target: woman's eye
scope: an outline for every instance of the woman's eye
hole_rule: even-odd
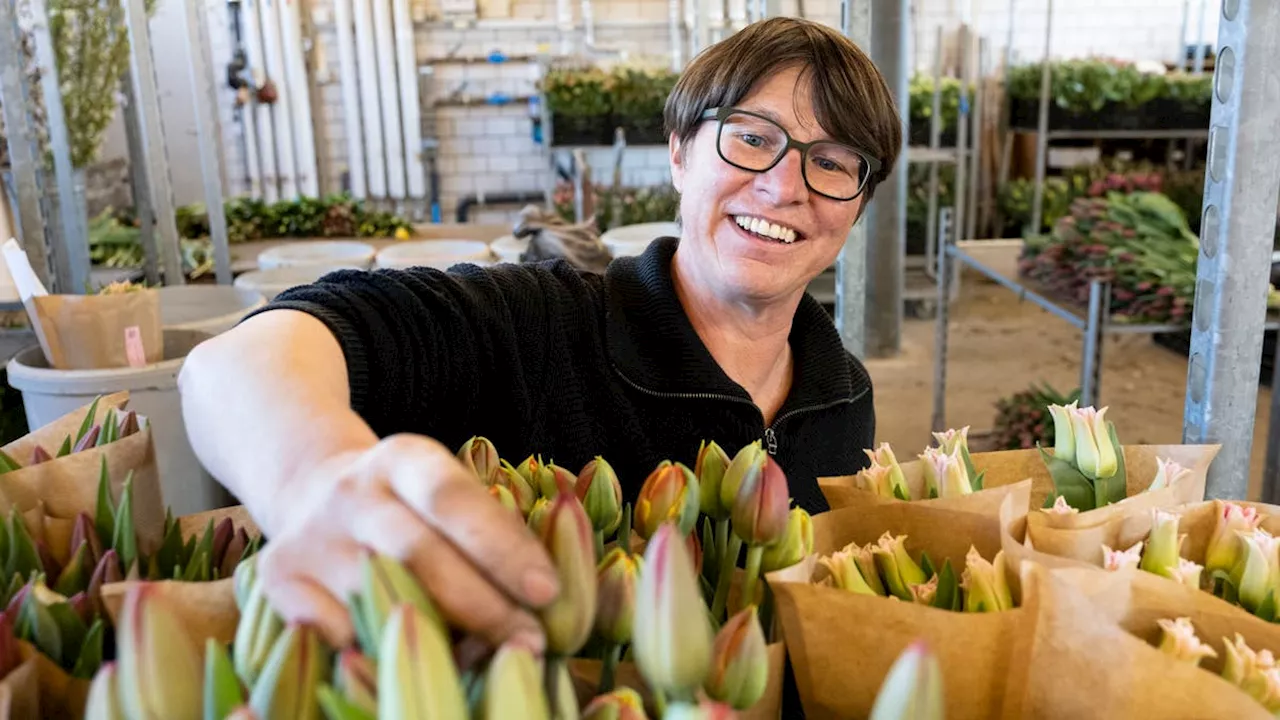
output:
[[[820,169],[829,172],[836,172],[842,169],[839,163],[825,158],[816,158],[815,161]]]
[[[747,133],[740,133],[739,138],[753,147],[761,147],[765,142],[765,140],[759,136]]]

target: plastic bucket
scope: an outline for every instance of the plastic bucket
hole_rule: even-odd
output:
[[[234,280],[234,286],[239,289],[258,293],[268,302],[289,288],[314,283],[326,274],[340,270],[361,270],[365,269],[352,266],[296,266],[254,271],[241,274]]]
[[[207,473],[192,449],[187,436],[176,380],[186,357],[195,346],[212,336],[206,332],[165,329],[164,334],[164,361],[142,367],[95,370],[58,370],[49,368],[39,344],[20,351],[7,365],[8,383],[22,393],[29,428],[41,427],[93,401],[95,397],[122,391],[130,392],[128,407],[147,417],[151,421],[158,469],[164,501],[179,516],[222,507],[234,502],[229,493]]]
[[[395,268],[400,269],[423,266],[445,269],[459,263],[491,264],[494,258],[488,243],[480,241],[455,239],[436,240],[407,241],[388,246],[378,252],[375,262],[377,268]]]
[[[368,269],[375,258],[376,252],[373,246],[365,243],[352,241],[326,241],[317,240],[286,244],[266,250],[258,255],[258,269],[263,270],[287,267],[306,266],[350,266]]]
[[[508,263],[520,263],[522,254],[527,251],[530,242],[528,238],[518,238],[513,235],[507,235],[499,238],[490,244],[490,250],[497,258],[497,262]]]
[[[257,290],[227,286],[210,286],[189,285],[163,287],[158,289],[163,329],[194,330],[216,335],[233,327],[249,312],[266,304],[266,298]]]
[[[649,244],[659,237],[670,236],[679,237],[680,231],[679,226],[673,222],[657,222],[624,226],[612,229],[604,233],[601,237],[602,242],[614,257],[622,257],[642,254]]]

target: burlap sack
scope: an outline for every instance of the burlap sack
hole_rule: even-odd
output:
[[[107,462],[114,501],[118,501],[127,475],[132,471],[133,499],[133,517],[141,553],[149,553],[158,547],[162,537],[165,513],[150,422],[139,415],[140,431],[103,446],[88,449],[0,475],[0,511],[7,515],[12,506],[24,513],[39,508],[45,516],[44,529],[49,546],[66,548],[69,544],[74,519],[79,512],[87,512],[92,518],[97,504],[97,491],[103,457]],[[54,455],[67,435],[74,437],[91,405],[87,404],[3,447],[3,451],[23,465],[28,465],[37,444]],[[95,421],[101,423],[110,409],[122,410],[127,404],[129,393],[122,392],[102,397],[96,410]]]

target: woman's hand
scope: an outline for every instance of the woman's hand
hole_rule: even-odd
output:
[[[337,647],[353,641],[354,633],[345,603],[360,586],[360,562],[365,548],[397,558],[416,575],[449,623],[493,645],[512,639],[540,652],[545,644],[540,624],[528,610],[547,604],[559,591],[551,560],[531,531],[496,503],[447,448],[431,438],[408,434],[389,437],[367,450],[338,454],[279,488],[271,504],[272,526],[278,529],[265,546],[257,563],[267,596],[285,620],[311,622]]]

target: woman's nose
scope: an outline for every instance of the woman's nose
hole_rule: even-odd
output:
[[[766,172],[760,173],[756,180],[757,188],[768,196],[771,202],[777,205],[797,204],[808,200],[808,190],[802,171],[802,152],[795,148],[790,148],[776,165]]]

